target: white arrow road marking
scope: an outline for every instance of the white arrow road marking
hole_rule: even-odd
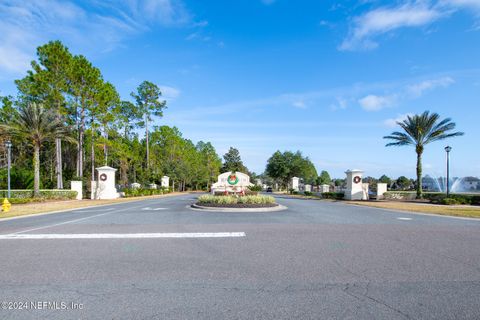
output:
[[[411,218],[401,217],[397,217],[398,220],[409,221],[413,219]]]
[[[156,208],[144,207],[146,208],[142,208],[142,210],[155,211],[161,210],[165,210],[168,208]]]
[[[212,233],[144,233],[122,234],[107,234],[109,233],[101,234],[14,234],[0,235],[0,240],[26,240],[33,239],[37,240],[48,239],[122,239],[169,238],[231,238],[244,237],[246,236],[245,232],[214,232]]]

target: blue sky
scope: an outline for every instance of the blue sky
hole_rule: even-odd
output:
[[[479,121],[480,111],[480,0],[406,1],[300,1],[272,0],[214,1],[137,0],[115,1],[102,0],[76,1],[44,0],[30,1],[0,0],[0,94],[15,94],[13,80],[23,76],[34,56],[36,47],[50,40],[60,39],[76,54],[84,54],[103,71],[105,79],[114,83],[125,100],[142,80],[153,81],[162,87],[169,108],[158,124],[176,125],[189,139],[211,141],[221,155],[231,146],[238,148],[246,165],[253,171],[262,172],[269,156],[276,150],[300,150],[314,162],[318,170],[327,170],[334,176],[342,178],[346,169],[359,168],[376,177],[384,173],[394,177],[415,175],[415,157],[413,148],[385,148],[383,137],[395,129],[394,123],[409,114],[431,110],[445,117],[452,117],[465,136],[429,145],[424,156],[425,173],[444,175],[445,157],[443,149],[448,142],[452,147],[452,174],[480,176]]]

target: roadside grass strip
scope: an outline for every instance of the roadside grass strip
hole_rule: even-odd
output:
[[[146,233],[114,234],[110,233],[96,234],[14,234],[0,235],[0,240],[40,240],[63,239],[144,239],[167,238],[235,238],[246,237],[245,232],[208,232],[206,233]]]

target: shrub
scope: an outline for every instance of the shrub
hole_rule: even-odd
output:
[[[154,189],[134,188],[129,188],[124,190],[125,197],[138,197],[143,196],[160,195],[165,193],[169,193],[169,189],[167,188],[163,189]]]
[[[262,191],[262,186],[256,185],[248,187],[248,191],[249,190],[253,192],[258,192]]]
[[[12,204],[24,204],[37,202],[41,202],[45,201],[45,199],[39,198],[12,198],[8,201]]]
[[[314,194],[312,192],[306,191],[304,193],[305,196],[311,196]]]
[[[342,192],[325,192],[327,193],[322,193],[322,198],[327,199],[341,200],[344,199],[344,193]]]
[[[225,205],[236,204],[275,204],[275,199],[270,196],[256,195],[238,196],[240,197],[230,195],[226,196],[203,195],[198,198],[198,202],[201,204],[221,204]]]
[[[453,199],[459,204],[480,205],[480,195],[472,194],[450,194],[448,199]],[[416,200],[416,192],[404,192],[390,191],[384,194],[385,199],[394,200]],[[434,192],[427,192],[423,194],[423,198],[435,204],[443,204],[443,200],[447,198],[446,193]],[[447,200],[447,202],[451,202],[451,200]]]
[[[451,198],[444,198],[441,200],[441,204],[448,205],[456,205],[461,203],[456,199],[452,198]]]
[[[40,190],[39,198],[45,200],[71,200],[75,199],[77,195],[77,191],[67,190],[59,190],[53,189],[55,190]],[[34,190],[11,190],[11,199],[30,199],[34,198]],[[8,191],[6,190],[0,190],[0,198],[3,198],[7,197]]]

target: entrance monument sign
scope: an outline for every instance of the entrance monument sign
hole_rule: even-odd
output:
[[[248,187],[253,186],[253,185],[250,181],[250,177],[246,174],[239,172],[226,172],[218,175],[218,181],[212,185],[211,191],[212,193],[219,192],[238,193],[246,191]]]

